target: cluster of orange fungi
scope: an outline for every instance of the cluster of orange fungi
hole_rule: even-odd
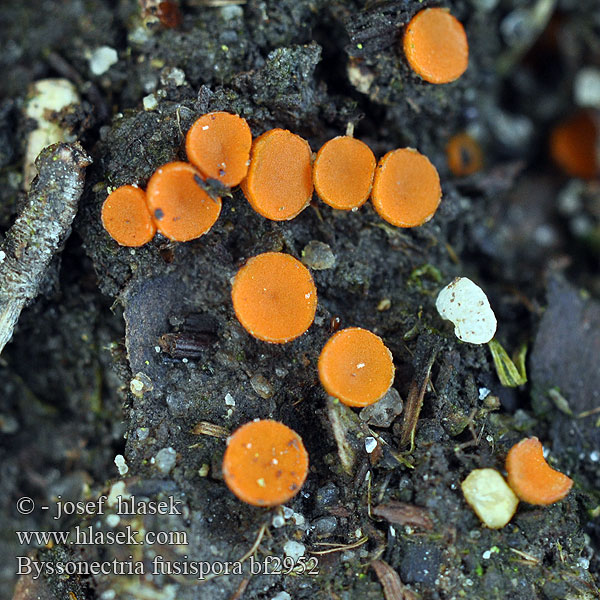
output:
[[[377,162],[371,149],[363,142],[347,135],[327,141],[314,156],[307,141],[290,131],[275,128],[254,139],[245,119],[223,111],[202,115],[188,131],[185,145],[188,162],[171,162],[160,167],[151,177],[145,190],[127,184],[111,192],[101,209],[104,228],[122,246],[140,246],[150,241],[157,231],[172,241],[186,242],[207,233],[218,219],[222,200],[209,192],[205,182],[215,180],[228,189],[239,185],[254,211],[273,221],[291,220],[307,207],[315,190],[323,202],[337,210],[355,211],[370,198],[374,208],[383,219],[398,227],[416,227],[432,219],[442,196],[439,174],[428,158],[410,147],[390,151]],[[237,272],[232,284],[232,301],[236,317],[249,334],[264,342],[285,344],[304,334],[314,321],[317,304],[317,290],[309,270],[293,256],[277,252],[269,252],[251,258]],[[226,484],[239,499],[256,506],[274,506],[286,502],[298,492],[308,473],[308,455],[298,434],[280,422],[257,419],[240,427],[229,438],[222,469]],[[392,354],[378,335],[361,328],[353,327],[336,332],[323,347],[318,363],[318,376],[327,393],[350,407],[363,407],[379,401],[391,388],[395,371]],[[445,9],[433,8],[420,11],[406,26],[403,45],[408,64],[424,80],[437,85],[454,81],[468,68],[468,45],[463,26]],[[462,133],[451,140],[446,150],[451,171],[461,177],[481,168],[481,151],[472,138]],[[514,481],[521,476],[511,467]]]

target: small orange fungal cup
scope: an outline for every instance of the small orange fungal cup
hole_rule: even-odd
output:
[[[297,338],[307,331],[314,319],[317,305],[317,291],[310,272],[300,261],[285,253],[267,252],[251,258],[238,271],[232,284],[232,298],[234,311],[242,326],[254,337],[263,341],[274,343],[285,343]]]
[[[273,129],[264,133],[253,141],[249,170],[246,177],[240,185],[248,201],[254,210],[264,217],[276,221],[282,221],[294,218],[310,203],[313,191],[312,168],[312,153],[308,142],[299,136],[287,130]]]
[[[212,199],[201,187],[198,182],[202,180],[200,173],[191,164],[184,162],[172,162],[162,166],[153,174],[148,183],[146,194],[149,208],[159,231],[166,237],[174,241],[185,242],[199,237],[209,231],[217,220],[221,210],[221,198]]]
[[[282,423],[271,420],[255,420],[240,427],[230,436],[223,460],[222,469],[225,482],[231,491],[241,500],[251,505],[267,507],[280,505],[286,502],[298,493],[308,474],[309,458],[301,438],[297,433]]]
[[[205,177],[220,181],[223,185],[231,187],[238,185],[247,174],[252,143],[252,135],[246,120],[237,115],[224,112],[212,112],[204,115],[197,119],[188,132],[186,138],[186,151],[188,159]]]
[[[378,214],[386,221],[398,227],[414,227],[424,224],[432,218],[436,211],[440,202],[442,193],[439,176],[436,169],[426,156],[411,148],[403,148],[390,151],[380,159],[375,175],[371,196],[373,205]]]
[[[321,383],[328,394],[338,399],[344,404],[355,407],[362,407],[375,403],[385,395],[393,383],[395,371],[392,354],[379,337],[370,331],[358,327],[342,329],[334,334],[324,346],[318,361],[318,370]]]
[[[462,177],[470,175],[480,170],[483,165],[483,154],[480,144],[471,136],[464,131],[453,136],[449,141],[446,147],[446,153],[448,165],[452,173],[458,177]]]
[[[468,64],[468,43],[464,27],[446,8],[426,8],[417,13],[407,25],[403,39],[403,47],[405,55],[410,66],[421,78],[430,83],[441,84],[448,83],[456,80],[466,71]]]
[[[551,468],[544,458],[542,445],[536,436],[522,440],[511,448],[507,455],[505,464],[508,482],[511,488],[520,499],[533,505],[548,505],[563,499],[569,492],[573,484],[572,480],[567,476]]]
[[[355,209],[363,205],[369,197],[372,187],[376,161],[372,151],[364,142],[349,136],[340,136],[330,140],[323,145],[317,154],[313,167],[313,179],[316,191],[323,202],[336,209],[343,210],[350,210]]]
[[[140,188],[126,184],[114,190],[107,198],[103,204],[101,212],[101,218],[104,228],[117,243],[123,246],[136,247],[144,245],[152,239],[156,232],[156,228],[147,205],[145,192]]]
[[[580,111],[555,126],[550,137],[550,153],[555,163],[566,173],[571,176],[587,179],[592,179],[600,175],[599,150],[599,135],[598,124],[588,111]]]

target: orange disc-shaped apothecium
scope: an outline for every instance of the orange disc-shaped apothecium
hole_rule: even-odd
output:
[[[403,40],[404,51],[409,64],[414,71],[424,80],[436,84],[442,84],[451,82],[459,78],[465,71],[468,65],[468,42],[463,26],[447,9],[439,8],[428,8],[417,13],[407,25]]]
[[[264,217],[276,221],[289,220],[298,215],[309,203],[313,192],[312,169],[311,161],[312,153],[308,142],[299,136],[283,129],[271,129],[255,139],[252,148],[250,165],[247,176],[242,182],[242,188],[247,199],[254,210]]]
[[[298,337],[308,330],[314,319],[317,303],[317,291],[311,275],[307,268],[295,258],[287,254],[274,252],[268,252],[251,258],[236,274],[232,288],[232,297],[235,314],[242,325],[252,336],[264,341],[274,343],[286,343]]]
[[[412,227],[422,225],[433,217],[441,198],[441,187],[438,173],[427,157],[411,148],[404,148],[391,151],[381,158],[376,170],[372,193],[372,201],[375,209],[382,218],[392,224],[401,227]]]
[[[550,137],[550,149],[553,160],[569,175],[586,179],[592,179],[600,173],[600,165],[598,159],[598,129],[596,121],[587,111],[581,111],[555,127]]]
[[[139,188],[130,185],[126,185],[118,188],[109,195],[102,206],[101,215],[102,223],[105,229],[113,239],[123,246],[137,247],[145,244],[151,240],[155,234],[156,228],[147,205],[145,192]]]
[[[256,506],[275,506],[284,503],[297,494],[306,479],[308,468],[308,454],[299,435],[284,424],[271,420],[256,420],[242,426],[233,433],[228,440],[228,445],[224,456],[222,470],[225,481],[230,490],[241,500]]]
[[[169,239],[182,242],[197,238],[209,231],[216,221],[221,211],[221,198],[212,199],[201,187],[198,182],[202,180],[200,173],[189,163],[181,162],[173,162],[164,165],[155,172],[149,181],[147,187],[147,199],[150,210],[160,232]]]
[[[480,146],[474,138],[465,132],[462,132],[455,135],[450,139],[446,147],[446,152],[448,165],[452,173],[458,177],[468,176],[480,170],[483,165],[483,154]]]
[[[225,112],[215,112],[204,115],[197,119],[188,132],[186,139],[186,151],[188,159],[205,177],[217,180],[226,186],[232,187],[238,185],[247,174],[252,143],[252,135],[246,120],[236,115]]]
[[[524,439],[512,447],[508,453],[505,464],[508,482],[511,488],[520,499],[531,504],[540,505],[548,505],[563,499],[571,489],[573,482],[569,477],[551,468],[544,459],[542,443],[535,437]]]
[[[348,328],[337,332],[328,341],[321,352],[318,364],[318,370],[321,383],[329,395],[337,398],[343,403],[349,406],[363,407],[375,403],[386,394],[393,382],[395,371],[392,354],[379,337],[371,332],[361,328]]]
[[[361,141],[348,136],[339,136],[325,143],[318,152],[313,167],[313,179],[316,190],[323,202],[336,209],[349,210],[362,206],[368,198],[372,187],[376,163],[375,156],[369,147]]]

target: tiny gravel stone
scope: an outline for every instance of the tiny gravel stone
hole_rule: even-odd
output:
[[[285,520],[284,516],[279,514],[275,514],[272,519],[272,523],[273,527],[278,528],[279,528],[285,525]]]
[[[115,514],[111,514],[106,517],[106,522],[108,526],[112,528],[116,527],[119,523],[120,519],[119,515]]]
[[[273,395],[273,389],[271,385],[265,377],[261,374],[256,374],[251,378],[250,382],[253,389],[260,397],[264,399],[270,399]]]
[[[310,268],[316,270],[324,270],[332,268],[335,264],[335,256],[329,245],[319,241],[313,240],[306,245],[302,251],[302,255],[301,259],[304,264]]]
[[[90,57],[89,62],[90,69],[93,75],[100,76],[109,70],[111,66],[118,62],[118,55],[116,50],[107,46],[101,46],[93,51]]]
[[[469,279],[464,277],[459,277],[442,289],[436,300],[436,307],[441,317],[450,321],[455,325],[455,334],[460,340],[474,344],[483,344],[488,342],[493,338],[496,331],[497,323],[495,315],[483,290]]]
[[[273,596],[271,600],[291,600],[292,597],[287,592],[283,591],[282,591],[274,596]]]
[[[370,454],[374,451],[377,446],[377,440],[373,437],[369,436],[365,438],[365,449],[368,454]]]
[[[403,411],[403,403],[399,393],[395,388],[390,388],[386,394],[381,399],[375,403],[362,409],[359,415],[361,420],[377,427],[389,427],[397,416]]]
[[[114,460],[115,465],[116,465],[120,475],[122,476],[126,474],[129,470],[128,464],[127,466],[124,456],[120,454],[117,454]]]
[[[228,406],[235,406],[236,404],[234,398],[230,395],[232,394],[227,393],[225,396],[225,404]]]
[[[593,67],[585,67],[578,72],[575,78],[574,85],[574,95],[576,103],[580,106],[585,107],[589,107],[600,108],[600,70]]]
[[[144,393],[153,389],[153,383],[151,379],[145,374],[141,372],[138,372],[135,377],[131,380],[130,385],[130,391],[137,397],[142,397]]]
[[[171,447],[161,449],[156,455],[155,458],[155,462],[157,469],[164,474],[168,474],[175,467],[176,461],[176,454],[175,450]]]
[[[294,562],[297,562],[299,558],[305,554],[306,549],[304,544],[291,540],[289,540],[284,544],[283,548],[285,555],[293,559]]]
[[[180,68],[165,67],[161,72],[160,78],[163,85],[172,85],[177,87],[181,86],[185,84],[185,74]]]
[[[156,109],[158,105],[158,101],[155,95],[153,94],[149,94],[143,98],[143,107],[145,111],[151,111]]]
[[[312,527],[314,531],[317,535],[329,535],[335,531],[337,527],[337,518],[333,516],[326,516],[318,519],[313,522]]]
[[[330,482],[317,490],[315,501],[318,509],[323,509],[337,503],[339,499],[339,490],[333,482]]]

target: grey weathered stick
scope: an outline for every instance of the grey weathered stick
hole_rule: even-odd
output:
[[[60,249],[70,233],[73,220],[77,211],[78,202],[83,190],[85,167],[92,163],[91,159],[78,143],[71,144],[59,143],[44,149],[36,160],[36,166],[39,174],[32,184],[26,205],[7,234],[6,238],[0,249],[0,353],[10,339],[23,307],[37,295],[41,283],[52,258]]]

